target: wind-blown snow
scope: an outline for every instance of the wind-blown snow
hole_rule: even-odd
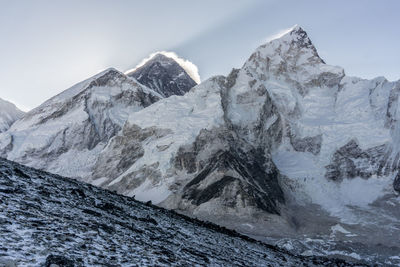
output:
[[[278,39],[289,33],[295,29],[300,27],[297,24],[289,28],[283,29],[274,34],[271,35],[266,38],[265,37],[264,43],[270,42],[271,41],[275,39]]]

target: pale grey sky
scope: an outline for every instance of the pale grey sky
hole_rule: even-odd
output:
[[[122,0],[105,1],[97,0],[73,0],[65,1],[43,0],[24,0],[14,1],[0,0],[0,98],[11,101],[24,110],[34,108],[52,96],[108,67],[114,67],[122,71],[133,67],[151,53],[160,50],[173,51],[197,65],[202,79],[219,74],[226,74],[234,67],[240,67],[248,56],[271,35],[296,24],[304,28],[327,63],[344,67],[347,74],[367,78],[384,76],[391,80],[400,79],[400,19],[397,13],[400,8],[400,1],[354,0],[321,1],[317,0],[235,0],[204,0],[200,1],[178,0],[165,1],[161,0],[134,1]]]

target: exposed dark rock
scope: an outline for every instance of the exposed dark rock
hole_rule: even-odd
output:
[[[73,261],[63,256],[57,255],[50,255],[46,258],[45,267],[52,267],[55,265],[61,267],[72,267],[76,266]]]
[[[394,180],[393,185],[394,190],[398,192],[399,194],[400,192],[400,171],[396,176]]]
[[[185,186],[183,198],[193,201],[196,206],[215,198],[219,198],[223,204],[229,207],[234,207],[238,205],[237,201],[245,202],[249,205],[271,213],[279,214],[278,203],[284,203],[284,197],[278,182],[278,173],[273,171],[268,174],[263,167],[262,162],[263,155],[254,151],[245,156],[230,152],[224,151],[216,154],[202,170]],[[227,173],[236,173],[237,177],[232,177]],[[200,184],[202,184],[207,182],[208,186],[204,187]]]
[[[137,79],[141,83],[159,93],[163,96],[168,97],[172,95],[182,95],[189,91],[193,87],[197,84],[179,64],[173,59],[161,54],[157,54],[142,66],[135,70],[127,74],[130,77]]]
[[[183,198],[188,200],[197,205],[207,202],[212,199],[218,198],[222,205],[233,208],[237,206],[241,206],[245,202],[249,205],[271,213],[279,213],[278,203],[284,203],[284,196],[278,182],[278,178],[279,174],[273,164],[270,165],[269,172],[267,172],[264,164],[266,161],[263,151],[252,148],[245,152],[241,150],[244,146],[238,143],[230,131],[222,128],[211,131],[207,130],[202,130],[192,145],[187,147],[181,147],[178,152],[175,158],[175,167],[180,170],[185,170],[189,173],[195,173],[194,178],[186,184],[183,190]],[[206,152],[209,158],[203,158],[198,155],[204,155]],[[205,188],[202,184],[208,184]]]
[[[303,152],[309,152],[315,155],[318,155],[320,151],[321,147],[322,139],[322,135],[319,135],[311,137],[298,138],[294,135],[290,135],[290,141],[293,147],[296,151]]]
[[[385,145],[377,146],[363,151],[355,140],[351,140],[345,145],[340,148],[334,153],[331,164],[326,167],[327,171],[325,177],[332,180],[339,181],[343,180],[345,178],[353,178],[357,177],[368,178],[375,174],[380,175],[387,174],[388,170],[385,166],[386,166],[388,158],[386,151],[388,147]]]
[[[400,82],[398,82],[394,88],[390,91],[386,113],[385,122],[385,127],[392,129],[394,129],[396,124],[398,120],[396,114],[398,111],[397,109],[399,96],[400,94]]]

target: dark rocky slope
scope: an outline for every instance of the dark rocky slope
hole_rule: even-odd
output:
[[[261,243],[224,228],[180,215],[174,212],[136,201],[131,198],[121,196],[111,192],[56,175],[37,170],[0,158],[0,265],[41,266],[49,266],[54,263],[63,266],[189,266],[197,265],[230,266],[359,266],[340,260],[315,257],[298,257],[278,248]]]

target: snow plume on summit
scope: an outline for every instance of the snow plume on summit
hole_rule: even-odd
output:
[[[296,24],[295,25],[289,28],[286,28],[281,30],[276,33],[269,36],[265,38],[263,43],[267,43],[273,40],[278,39],[300,27]]]
[[[174,60],[181,66],[194,81],[198,84],[201,82],[200,76],[198,71],[198,67],[193,63],[188,60],[179,57],[176,53],[172,52],[164,51],[159,51],[151,54],[146,58],[141,61],[136,67],[125,72],[125,74],[130,73],[136,70],[144,65],[149,61],[155,57],[156,55],[161,54]]]

